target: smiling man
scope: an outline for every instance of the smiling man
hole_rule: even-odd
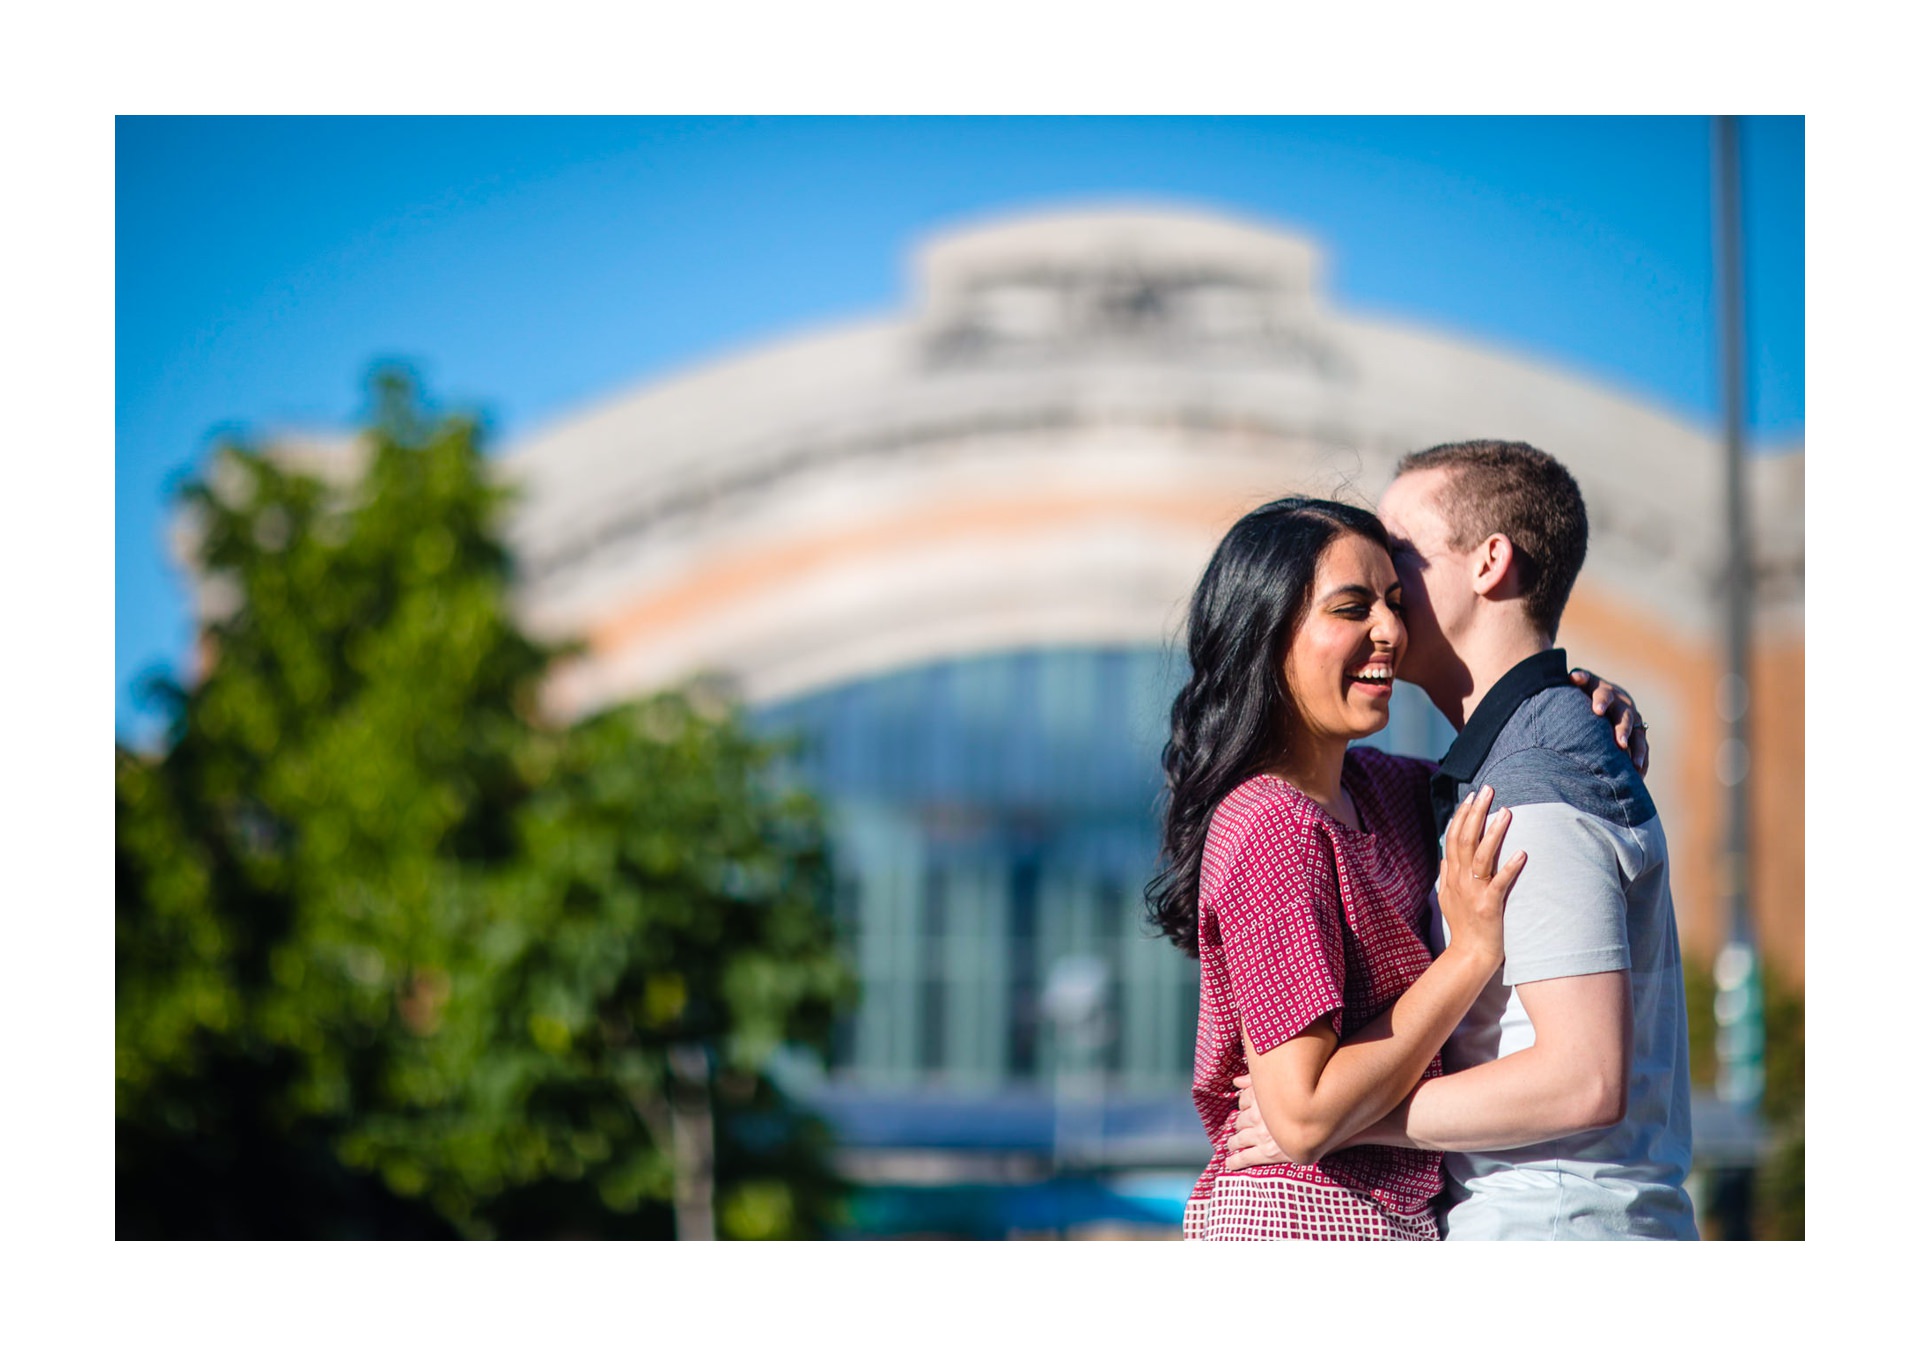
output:
[[[1446,1045],[1445,1076],[1425,1082],[1389,1116],[1349,1141],[1445,1150],[1449,1192],[1442,1233],[1449,1239],[1698,1238],[1693,1209],[1683,1185],[1692,1157],[1684,996],[1664,834],[1645,782],[1568,679],[1564,652],[1551,646],[1587,544],[1587,517],[1577,484],[1561,464],[1525,443],[1475,440],[1407,455],[1378,509],[1394,543],[1410,639],[1399,677],[1420,685],[1459,733],[1434,779],[1437,823],[1484,784],[1513,813],[1502,857],[1525,850],[1528,862],[1508,898],[1504,963]],[[1274,1160],[1278,1153],[1246,1091],[1228,1169]]]

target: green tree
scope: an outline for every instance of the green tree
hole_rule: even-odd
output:
[[[1773,1132],[1773,1144],[1759,1171],[1755,1196],[1756,1233],[1762,1238],[1804,1240],[1805,1077],[1804,993],[1771,972],[1763,973],[1763,1019],[1767,1037],[1765,1080],[1761,1111]]]
[[[404,1070],[406,1114],[367,1119],[342,1141],[350,1162],[377,1167],[402,1190],[425,1190],[443,1212],[476,1233],[501,1230],[532,1189],[563,1209],[553,1183],[576,1183],[569,1219],[672,1202],[685,1234],[736,1236],[791,1238],[834,1217],[835,1182],[806,1152],[819,1147],[819,1126],[788,1107],[763,1072],[785,1043],[823,1044],[837,1005],[851,994],[818,906],[828,881],[823,831],[811,800],[770,786],[767,747],[749,737],[731,711],[701,690],[661,695],[596,717],[535,746],[539,786],[518,817],[522,851],[485,884],[473,942],[488,962],[444,1004],[442,1038],[412,1043]]]
[[[826,867],[815,807],[767,785],[764,751],[723,703],[673,693],[563,729],[538,719],[538,689],[556,655],[521,633],[508,607],[512,568],[499,531],[508,498],[487,472],[473,420],[430,414],[403,373],[378,373],[361,467],[325,477],[300,474],[259,449],[229,443],[181,494],[202,572],[225,610],[205,631],[206,674],[195,687],[164,690],[173,718],[163,754],[116,756],[118,1202],[122,1234],[667,1233],[696,1201],[687,1177],[713,1161],[723,1232],[785,1236],[819,1231],[836,1200],[817,1125],[785,1103],[764,1070],[783,1041],[817,1039],[850,989],[816,899]]]
[[[1804,993],[1771,968],[1762,965],[1761,984],[1765,1041],[1763,1090],[1758,1111],[1768,1133],[1768,1146],[1755,1174],[1752,1198],[1753,1231],[1757,1238],[1776,1240],[1804,1240],[1805,1072]],[[1691,1078],[1695,1088],[1712,1089],[1719,1075],[1714,1010],[1715,984],[1710,967],[1690,960],[1684,969],[1688,1012]]]

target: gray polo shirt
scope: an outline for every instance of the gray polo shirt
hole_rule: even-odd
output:
[[[1564,651],[1550,649],[1521,662],[1490,690],[1444,760],[1435,779],[1435,812],[1445,814],[1485,782],[1495,787],[1493,807],[1513,810],[1501,858],[1524,849],[1529,858],[1507,902],[1504,963],[1447,1043],[1444,1062],[1451,1073],[1531,1047],[1535,1032],[1513,985],[1625,969],[1631,976],[1633,1036],[1625,1118],[1617,1125],[1513,1150],[1446,1154],[1448,1185],[1444,1230],[1449,1240],[1491,1238],[1581,1239],[1698,1237],[1692,1206],[1683,1186],[1692,1159],[1686,1015],[1665,836],[1646,786],[1583,694],[1567,682]]]

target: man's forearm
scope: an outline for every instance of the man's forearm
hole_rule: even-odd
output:
[[[1461,1072],[1423,1082],[1387,1116],[1345,1141],[1345,1145],[1374,1144],[1448,1151],[1498,1150],[1533,1144],[1609,1124],[1619,1117],[1604,1079],[1565,1060],[1556,1061],[1536,1046]]]

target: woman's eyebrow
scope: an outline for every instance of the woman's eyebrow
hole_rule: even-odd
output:
[[[1356,595],[1369,601],[1376,595],[1370,587],[1357,583],[1348,583],[1331,588],[1321,595],[1319,601],[1323,603],[1331,601],[1344,595]]]

